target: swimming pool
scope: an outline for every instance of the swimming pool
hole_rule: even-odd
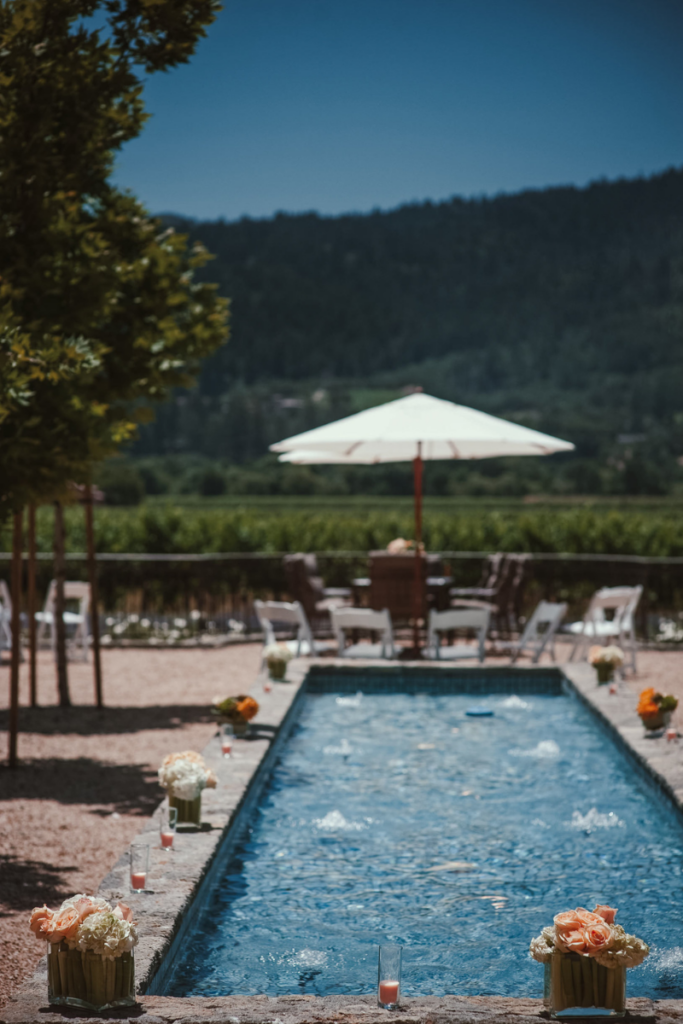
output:
[[[606,902],[620,905],[619,922],[651,943],[653,953],[643,966],[629,973],[629,994],[678,999],[683,995],[683,891],[680,867],[683,838],[680,821],[579,701],[550,685],[551,693],[481,694],[369,691],[362,694],[326,692],[304,694],[294,727],[238,845],[231,848],[166,976],[163,995],[370,993],[376,983],[376,947],[382,940],[404,944],[404,995],[541,995],[543,970],[526,956],[529,939],[562,908]],[[469,719],[466,710],[484,702],[495,712],[491,719]],[[331,689],[336,683],[330,677],[316,688]],[[479,672],[476,689],[487,688]]]

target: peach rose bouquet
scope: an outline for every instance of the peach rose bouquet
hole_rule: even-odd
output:
[[[98,1010],[135,1004],[134,964],[132,952],[139,940],[131,909],[120,903],[114,908],[105,899],[78,894],[63,902],[57,911],[44,906],[32,910],[29,926],[37,938],[48,944],[48,997],[50,1003],[83,1007]]]
[[[578,1007],[597,1007],[610,1009],[618,1013],[624,1013],[625,983],[625,968],[639,966],[649,953],[649,947],[641,939],[629,934],[619,925],[615,924],[616,909],[605,905],[598,905],[593,912],[580,908],[559,913],[554,918],[553,926],[544,928],[530,943],[530,953],[533,959],[545,964],[550,977],[550,1003],[552,1012]]]
[[[91,951],[110,958],[115,958],[130,950],[137,944],[138,938],[130,909],[119,902],[114,910],[107,901],[101,898],[79,894],[64,901],[59,909],[54,911],[45,906],[32,910],[29,927],[36,936],[52,945],[63,943],[71,950]]]

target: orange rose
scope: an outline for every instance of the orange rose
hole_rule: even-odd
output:
[[[257,702],[252,698],[247,696],[238,703],[237,708],[240,715],[247,721],[251,720],[258,712],[259,706]]]
[[[30,928],[39,939],[46,939],[48,931],[51,929],[54,912],[45,906],[36,908],[32,911],[30,919]]]
[[[604,920],[598,914],[589,912],[584,908],[577,908],[576,912],[581,922],[582,927],[601,924]]]
[[[600,917],[609,925],[613,924],[617,912],[617,908],[612,908],[605,905],[597,905],[595,909],[594,913]]]
[[[583,924],[577,911],[567,911],[559,914],[554,917],[554,921],[558,934],[563,934],[581,929]]]
[[[113,912],[115,916],[127,922],[132,923],[133,921],[133,914],[129,907],[119,902]]]
[[[53,916],[49,930],[46,931],[46,938],[51,943],[58,943],[65,939],[71,938],[76,932],[81,921],[81,915],[75,907],[68,906],[58,912]]]
[[[612,945],[613,939],[612,931],[609,924],[603,921],[599,924],[595,924],[589,925],[583,930],[587,952],[592,953],[609,948]]]
[[[586,939],[584,929],[577,929],[564,932],[561,936],[558,934],[557,945],[562,952],[568,952],[583,953],[586,948]]]

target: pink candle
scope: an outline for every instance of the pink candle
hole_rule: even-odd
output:
[[[678,737],[678,733],[676,729],[671,727],[666,730],[665,736],[668,741],[676,740]]]
[[[163,848],[170,848],[173,844],[173,840],[174,836],[172,832],[162,832],[160,836],[161,840],[161,844]]]
[[[613,683],[609,687],[609,693],[612,694],[616,694],[617,692],[617,685]]]
[[[137,872],[135,873],[131,873],[131,885],[133,889],[138,890],[142,890],[145,886],[146,876],[146,872]]]
[[[222,744],[222,752],[224,756],[230,755],[231,751],[231,742],[224,740]]]
[[[382,981],[379,985],[379,1001],[385,1005],[398,1003],[399,995],[399,983],[396,981]]]

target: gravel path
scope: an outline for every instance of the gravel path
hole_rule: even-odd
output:
[[[107,650],[102,653],[106,710],[93,708],[92,665],[73,662],[69,666],[73,708],[57,708],[54,666],[48,651],[39,655],[39,708],[29,709],[27,667],[22,665],[19,756],[22,764],[15,772],[0,765],[0,1008],[43,955],[45,946],[34,939],[27,927],[28,912],[44,902],[53,906],[78,891],[93,892],[163,797],[156,778],[156,768],[169,750],[203,749],[213,732],[209,709],[213,696],[235,694],[250,688],[259,667],[260,644],[242,644],[216,649],[154,650]],[[683,732],[683,652],[640,652],[638,678],[625,683],[635,694],[648,685],[677,695],[682,703],[673,720]],[[7,728],[8,667],[0,666],[0,730],[3,734],[0,758],[5,758],[4,732]],[[560,661],[568,655],[568,644],[557,645]]]
[[[0,1008],[45,952],[44,943],[36,941],[27,927],[28,912],[45,901],[51,907],[77,892],[93,892],[164,796],[155,772],[166,753],[176,750],[204,748],[214,731],[209,710],[213,696],[235,694],[250,688],[257,673],[260,657],[260,644],[242,644],[215,649],[157,650],[109,650],[102,652],[106,709],[99,711],[93,706],[92,664],[69,664],[72,709],[57,708],[54,665],[48,652],[39,656],[38,708],[28,709],[27,666],[22,665],[19,752],[21,766],[14,772],[0,765]],[[9,672],[5,662],[0,669],[0,759],[6,758],[7,703]]]

